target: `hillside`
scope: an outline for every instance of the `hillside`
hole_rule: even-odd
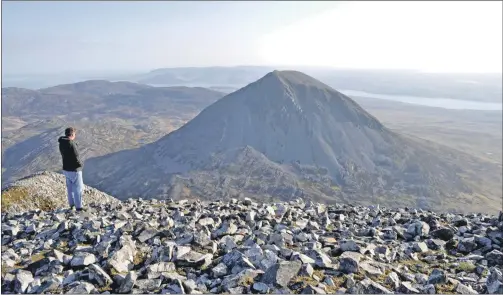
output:
[[[155,124],[154,120],[147,124],[133,126],[127,122],[110,118],[94,121],[83,120],[70,122],[59,118],[35,121],[11,132],[2,132],[2,187],[18,179],[43,171],[60,171],[62,166],[61,156],[59,151],[57,139],[64,134],[66,126],[73,126],[77,128],[78,136],[76,140],[80,148],[80,154],[83,160],[93,157],[100,156],[130,148],[138,147],[145,143],[153,142],[173,130],[161,123]]]
[[[61,174],[49,172],[42,172],[19,180],[2,189],[1,198],[2,216],[2,220],[5,213],[23,213],[32,210],[37,210],[50,211],[62,208],[68,208],[67,192],[66,188],[65,177]],[[104,193],[85,185],[84,190],[83,201],[86,206],[94,203],[103,204],[118,204],[118,200]]]
[[[227,202],[131,200],[117,204],[96,203],[81,213],[65,210],[2,215],[2,293],[101,294],[135,293],[178,294],[347,294],[501,294],[503,290],[502,264],[503,254],[499,249],[503,244],[503,216],[480,214],[436,214],[429,211],[341,205],[326,205],[298,200],[285,203],[258,203],[246,199]]]
[[[493,210],[501,206],[501,199],[497,192],[485,192],[480,196],[474,180],[499,170],[497,165],[483,164],[474,157],[424,141],[409,139],[389,130],[351,99],[319,81],[300,72],[286,71],[274,71],[255,82],[226,96],[202,111],[199,115],[179,129],[153,143],[138,148],[91,159],[86,162],[85,178],[91,185],[121,198],[136,196],[162,198],[169,196],[175,199],[191,195],[203,198],[229,198],[239,194],[259,199],[277,198],[283,200],[301,197],[328,202],[349,201],[365,204],[378,203],[394,206],[408,206],[446,210]]]

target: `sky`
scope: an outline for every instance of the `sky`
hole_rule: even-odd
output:
[[[96,1],[12,2],[2,1],[2,75],[13,75],[86,71],[145,71],[163,67],[252,65],[311,66],[370,69],[410,69],[433,72],[502,72],[502,1],[473,1],[367,2],[361,1],[251,2],[223,1],[219,2],[201,1],[112,2]]]

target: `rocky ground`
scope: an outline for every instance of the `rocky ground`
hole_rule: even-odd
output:
[[[2,189],[1,202],[2,213],[18,213],[38,209],[49,211],[68,206],[66,182],[64,174],[52,172],[41,172],[19,180],[9,185],[4,189]],[[84,185],[83,200],[84,204],[101,203],[119,203],[120,201],[109,195],[89,186]]]
[[[2,293],[194,293],[308,293],[355,293],[448,294],[503,293],[503,252],[503,215],[473,214],[469,215],[439,214],[418,210],[357,207],[342,205],[327,206],[299,200],[288,203],[262,204],[247,199],[226,203],[220,202],[135,200],[92,205],[84,213],[62,209],[47,212],[31,211],[20,214],[2,213]]]

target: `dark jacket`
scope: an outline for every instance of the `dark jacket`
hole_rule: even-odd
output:
[[[63,136],[58,139],[59,145],[59,149],[62,156],[63,166],[63,170],[68,171],[81,171],[83,166],[83,165],[78,152],[78,147],[76,143],[72,140],[65,136]]]

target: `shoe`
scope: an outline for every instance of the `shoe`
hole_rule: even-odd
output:
[[[70,210],[69,208],[70,211],[75,211],[75,206],[70,206]]]
[[[85,210],[82,208],[77,208],[76,211],[80,212]]]

